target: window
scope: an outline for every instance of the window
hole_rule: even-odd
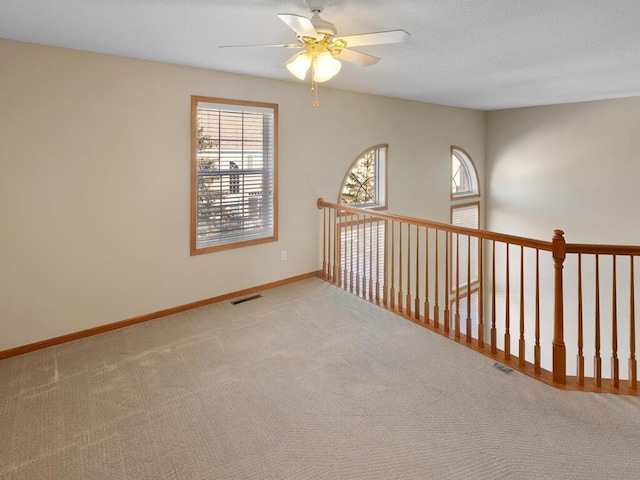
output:
[[[458,286],[462,289],[467,287],[469,283],[469,272],[471,276],[470,280],[471,284],[477,283],[478,279],[478,239],[473,237],[452,233],[451,240],[451,287],[454,292]],[[479,202],[451,206],[451,224],[457,226],[476,229],[479,229]],[[459,274],[459,282],[456,276]]]
[[[386,162],[388,145],[379,145],[371,148],[362,153],[352,164],[343,182],[339,200],[339,203],[354,206],[368,208],[376,208],[381,209],[386,208]]]
[[[470,156],[461,148],[451,146],[451,195],[452,199],[456,198],[474,196],[479,196],[480,192],[479,190],[477,173]]]
[[[342,281],[346,288],[352,291],[361,292],[364,297],[372,297],[379,298],[382,294],[384,289],[386,221],[371,219],[360,221],[352,215],[346,214],[340,220],[340,239],[339,248],[340,267],[343,274]],[[357,284],[358,278],[362,281],[367,278],[371,278],[371,283],[363,282],[362,286]]]
[[[277,240],[277,125],[278,105],[192,96],[192,190],[191,213],[191,254],[193,255]]]

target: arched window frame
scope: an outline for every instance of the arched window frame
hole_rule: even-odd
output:
[[[452,186],[451,191],[451,200],[455,200],[465,198],[479,197],[481,193],[480,190],[478,176],[476,168],[470,156],[465,150],[460,147],[455,146],[451,146],[451,150],[450,165],[451,173],[450,177]],[[457,172],[454,172],[454,158],[458,160],[461,172],[469,186],[465,189],[457,192],[453,191],[454,178]]]
[[[387,170],[388,144],[380,144],[368,148],[361,152],[351,164],[342,181],[338,197],[338,204],[346,204],[343,200],[343,194],[347,186],[347,182],[351,174],[363,158],[373,151],[375,164],[374,167],[374,201],[367,203],[352,203],[347,205],[376,210],[382,210],[387,209]]]

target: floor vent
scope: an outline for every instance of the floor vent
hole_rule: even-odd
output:
[[[236,305],[242,303],[260,298],[262,298],[262,296],[261,294],[257,294],[255,295],[254,295],[247,297],[230,302],[231,304]]]
[[[497,362],[495,362],[493,366],[495,368],[505,373],[509,373],[513,371],[514,370],[504,365]]]

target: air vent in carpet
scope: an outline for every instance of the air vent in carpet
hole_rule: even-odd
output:
[[[262,296],[261,294],[258,294],[236,300],[232,301],[231,304],[236,305],[242,303],[260,298],[262,298]]]
[[[509,373],[513,371],[512,369],[504,365],[497,362],[495,362],[493,366],[495,368],[505,373]]]

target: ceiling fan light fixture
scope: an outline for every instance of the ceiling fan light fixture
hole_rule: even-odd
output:
[[[295,76],[301,80],[303,80],[306,78],[306,74],[308,70],[311,65],[312,61],[311,57],[308,52],[303,52],[298,55],[286,65],[287,69]]]
[[[329,51],[325,51],[317,56],[315,59],[313,73],[313,80],[318,83],[327,81],[334,77],[341,69],[341,62],[334,57]]]

